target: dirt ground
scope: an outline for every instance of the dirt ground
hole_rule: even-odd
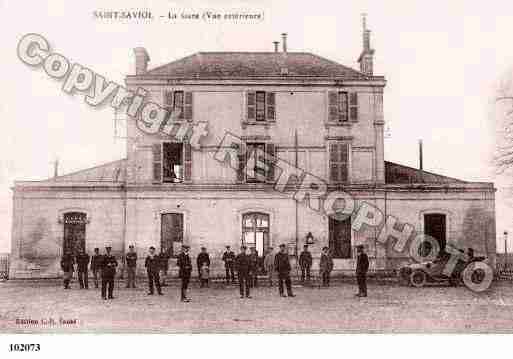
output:
[[[8,281],[0,283],[0,333],[197,333],[422,333],[433,332],[438,333],[513,332],[513,287],[510,281],[496,282],[486,293],[475,293],[464,287],[455,288],[442,286],[419,289],[391,284],[369,283],[369,295],[366,299],[353,297],[357,287],[351,283],[339,283],[329,288],[294,287],[296,298],[279,298],[277,288],[259,287],[252,292],[253,299],[239,299],[238,286],[214,285],[210,288],[199,288],[194,283],[189,293],[192,300],[189,304],[179,302],[179,286],[164,287],[164,296],[148,296],[144,281],[138,282],[138,289],[125,289],[122,282],[116,283],[115,300],[101,301],[99,289],[79,290],[75,282],[72,290],[65,290],[55,281]]]

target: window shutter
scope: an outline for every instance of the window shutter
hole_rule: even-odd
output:
[[[348,93],[346,92],[340,92],[339,95],[339,121],[344,122],[348,120]]]
[[[330,122],[334,122],[338,120],[338,93],[335,91],[329,91],[328,94],[328,119]]]
[[[349,147],[347,143],[343,143],[345,144],[340,144],[340,175],[339,180],[342,182],[347,182],[348,180],[348,155]]]
[[[238,163],[237,178],[237,182],[242,183],[245,181],[245,176],[246,156],[246,147],[244,143],[241,143],[238,150]]]
[[[185,114],[184,118],[189,121],[192,121],[193,117],[193,93],[191,92],[185,92],[185,99],[184,110]]]
[[[164,95],[164,107],[170,110],[173,106],[173,91],[166,91]]]
[[[255,111],[256,113],[256,92],[248,92],[247,95],[247,119],[250,120],[254,121],[256,118]]]
[[[160,143],[156,143],[152,145],[153,165],[153,181],[155,182],[159,182],[159,184],[162,180],[162,150],[161,145]]]
[[[190,143],[185,143],[183,144],[184,154],[184,182],[191,182],[192,180],[192,147]]]
[[[338,148],[338,144],[333,143],[329,145],[329,173],[329,178],[331,182],[337,182],[339,181],[339,177],[338,156],[339,151]]]
[[[351,92],[349,95],[349,107],[350,119],[353,123],[358,121],[358,94],[355,92]]]
[[[266,108],[267,106],[266,113],[267,120],[272,121],[276,120],[275,119],[275,93],[273,92],[268,92],[267,95]]]
[[[266,163],[268,167],[267,177],[267,181],[270,182],[274,182],[275,176],[275,159],[276,157],[275,152],[276,148],[274,144],[275,143],[267,143],[266,146],[266,155],[267,153]]]

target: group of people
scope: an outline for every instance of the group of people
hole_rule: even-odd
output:
[[[100,254],[99,248],[94,248],[94,254],[91,258],[82,248],[75,257],[67,251],[61,259],[61,267],[64,273],[63,280],[64,288],[69,289],[74,270],[74,264],[77,263],[78,281],[81,288],[88,289],[88,276],[90,268],[93,275],[95,289],[99,287],[98,279],[101,278],[101,295],[104,300],[113,299],[114,280],[118,263],[115,257],[111,253],[111,246],[106,246],[104,254]],[[252,287],[257,287],[257,277],[260,266],[258,253],[255,248],[250,248],[250,254],[247,253],[247,247],[243,245],[237,255],[227,245],[222,257],[226,272],[226,283],[235,283],[236,272],[239,285],[240,299],[251,298],[250,291]],[[263,260],[263,268],[267,274],[270,286],[274,285],[273,280],[277,274],[279,295],[283,297],[295,297],[292,290],[290,273],[292,269],[286,245],[281,243],[279,252],[274,254],[273,247],[269,249]],[[145,264],[148,280],[148,295],[154,295],[156,289],[158,295],[163,295],[162,288],[165,284],[165,278],[167,274],[169,256],[163,253],[157,254],[155,247],[151,246],[145,260]],[[188,245],[182,245],[182,249],[177,258],[178,274],[181,281],[181,301],[188,302],[187,292],[193,268]],[[356,296],[367,297],[366,277],[369,266],[368,258],[364,251],[363,246],[357,246],[357,259],[356,274],[359,290]],[[196,260],[200,287],[208,287],[210,272],[210,256],[203,246]],[[126,288],[135,288],[136,271],[138,258],[134,246],[130,245],[125,258],[125,265],[127,272]],[[319,264],[319,272],[323,286],[330,287],[330,275],[333,269],[333,260],[327,247],[323,247]],[[313,259],[306,244],[299,257],[299,266],[301,270],[301,282],[310,282]]]

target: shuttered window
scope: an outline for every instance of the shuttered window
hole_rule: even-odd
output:
[[[193,117],[193,96],[192,92],[186,91],[178,90],[176,91],[169,91],[165,92],[164,99],[164,107],[169,111],[177,111],[179,114],[177,119],[184,119],[192,121]]]
[[[329,144],[329,155],[330,177],[330,182],[335,183],[344,183],[348,182],[348,158],[349,146],[347,143],[336,142]]]
[[[183,143],[165,142],[163,143],[157,143],[152,145],[153,164],[153,181],[157,183],[169,183],[192,182],[192,146],[188,143]]]
[[[251,122],[254,121],[262,122],[267,121],[275,121],[276,113],[275,96],[275,92],[257,91],[248,91],[247,94],[247,120]]]
[[[358,94],[355,92],[348,92],[344,91],[338,92],[334,91],[330,91],[328,94],[328,118],[329,122],[338,123],[343,123],[349,120],[353,122],[358,121]]]

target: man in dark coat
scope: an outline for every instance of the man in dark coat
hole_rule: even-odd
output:
[[[182,284],[181,289],[181,302],[189,302],[190,300],[186,295],[189,282],[191,276],[192,268],[192,263],[188,252],[189,250],[189,246],[183,244],[182,248],[182,252],[178,256],[177,261],[177,265],[179,268],[179,276],[181,279]]]
[[[257,279],[259,263],[259,259],[258,252],[255,247],[251,247],[249,256],[250,260],[250,274],[249,272],[250,280],[250,287],[257,287],[258,283],[257,284]]]
[[[309,283],[310,281],[311,275],[312,257],[311,253],[308,250],[308,245],[304,245],[304,249],[301,253],[299,259],[299,263],[301,270],[301,282],[303,282],[304,284],[305,279],[305,275],[306,273],[306,278]]]
[[[61,268],[63,272],[63,281],[64,289],[70,289],[70,284],[74,269],[74,259],[70,252],[65,252],[62,257],[60,262]]]
[[[237,256],[235,260],[235,267],[237,271],[237,275],[239,284],[240,294],[240,298],[243,299],[244,297],[251,298],[250,293],[250,272],[251,262],[249,257],[246,253],[246,246],[241,246],[241,252]]]
[[[83,288],[88,289],[88,267],[90,260],[90,256],[86,253],[84,249],[82,248],[76,258],[78,275],[79,285],[80,283],[80,288],[83,289]]]
[[[147,271],[148,278],[148,282],[149,290],[148,295],[154,295],[154,285],[156,286],[158,294],[162,295],[160,279],[159,273],[161,264],[159,256],[155,255],[155,247],[151,246],[149,249],[149,254],[146,258],[145,263],[145,267]]]
[[[359,290],[356,296],[361,297],[367,297],[367,292],[366,277],[369,266],[369,262],[367,254],[364,251],[364,245],[357,245],[357,257],[356,274]]]
[[[198,274],[198,276],[200,280],[200,287],[208,286],[208,279],[205,279],[202,275],[202,268],[205,264],[208,267],[210,267],[210,259],[206,247],[201,247],[201,252],[198,254],[196,262],[197,262]]]
[[[116,268],[118,264],[116,258],[111,253],[111,247],[107,245],[106,249],[106,253],[103,257],[101,271],[102,286],[101,291],[102,298],[105,300],[108,299],[114,299],[113,294],[115,274],[116,274]],[[107,295],[107,286],[108,288],[108,298]]]
[[[235,282],[234,267],[235,258],[235,254],[234,252],[230,250],[230,246],[226,246],[226,250],[223,255],[222,259],[225,265],[226,275],[226,281],[227,285],[230,281],[230,277],[233,284]]]
[[[290,273],[291,267],[288,254],[286,251],[286,245],[281,243],[280,248],[280,252],[277,253],[275,257],[275,268],[278,274],[279,286],[279,292],[281,297],[285,297],[283,284],[285,283],[287,291],[287,295],[290,297],[296,297],[292,292],[291,283]]]
[[[96,288],[100,287],[99,286],[98,279],[98,275],[101,269],[103,257],[102,256],[99,252],[99,248],[94,248],[94,253],[91,259],[91,261],[90,268],[93,274],[94,283]]]
[[[137,254],[135,251],[134,245],[129,245],[129,252],[126,254],[125,259],[126,266],[127,272],[127,279],[126,288],[135,288],[135,280],[136,274],[137,258],[138,260]]]

